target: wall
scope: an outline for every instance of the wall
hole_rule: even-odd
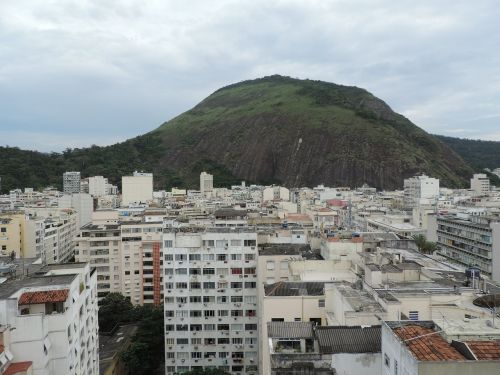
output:
[[[381,373],[382,359],[381,353],[357,353],[353,354],[347,353],[332,354],[332,366],[338,375],[377,375]]]

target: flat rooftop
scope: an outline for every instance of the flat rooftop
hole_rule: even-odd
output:
[[[265,293],[266,296],[284,297],[287,296],[324,296],[324,282],[287,282],[281,281],[276,283],[264,285]]]

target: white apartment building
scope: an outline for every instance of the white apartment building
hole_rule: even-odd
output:
[[[66,194],[80,193],[81,185],[81,177],[80,172],[72,171],[74,172],[65,172],[63,175],[63,193]]]
[[[97,295],[96,288],[96,274],[88,264],[73,263],[46,266],[37,270],[36,274],[32,273],[30,277],[8,280],[0,285],[0,326],[10,326],[10,352],[17,361],[32,361],[32,375],[99,375]]]
[[[64,195],[58,199],[58,208],[73,208],[76,212],[77,225],[78,229],[82,226],[87,224],[91,222],[93,209],[93,200],[91,194],[81,193],[77,193],[73,194]]]
[[[132,176],[122,176],[122,206],[126,207],[132,204],[137,204],[141,203],[144,204],[152,201],[153,197],[153,173],[141,173],[136,171]]]
[[[44,230],[43,251],[44,257],[43,261],[47,264],[70,262],[74,256],[74,239],[77,233],[77,220],[75,211],[70,209],[58,211],[58,216],[47,217],[44,222]]]
[[[409,208],[415,207],[421,204],[429,204],[436,203],[439,196],[439,179],[429,177],[425,175],[417,176],[404,180],[404,198],[405,206]]]
[[[190,370],[216,368],[220,368],[232,374],[258,374],[257,261],[257,233],[249,228],[204,228],[187,227],[168,230],[163,235],[164,298],[166,354],[166,374],[182,373]]]
[[[290,199],[290,192],[288,188],[277,186],[272,186],[270,187],[266,187],[263,191],[263,195],[262,200],[265,201],[275,201],[279,200],[284,201],[289,201]]]
[[[490,181],[486,174],[474,174],[472,179],[470,180],[471,184],[471,189],[474,193],[475,195],[480,196],[488,195],[490,191]]]
[[[213,175],[210,174],[206,172],[201,172],[200,177],[200,191],[202,195],[208,192],[214,191],[213,190]]]

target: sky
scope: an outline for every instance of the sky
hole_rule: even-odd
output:
[[[43,151],[60,151],[69,148],[112,144],[152,130],[168,120],[191,108],[215,90],[228,84],[273,74],[321,80],[365,88],[430,133],[475,139],[500,140],[500,8],[496,1],[400,0],[250,0],[246,1],[212,0],[167,1],[162,0],[0,0],[0,144]]]

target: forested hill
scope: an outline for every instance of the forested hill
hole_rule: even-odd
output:
[[[387,104],[364,89],[320,81],[302,80],[276,75],[234,84],[219,89],[190,110],[165,123],[151,132],[112,146],[68,150],[60,154],[44,154],[12,148],[0,148],[0,173],[3,193],[15,187],[41,187],[50,184],[61,187],[62,173],[67,170],[81,171],[82,176],[103,175],[116,185],[122,176],[140,170],[154,172],[156,190],[173,186],[198,188],[199,172],[204,170],[213,173],[215,186],[224,186],[244,180],[264,184],[282,184],[289,187],[314,186],[320,184],[357,187],[366,183],[380,189],[402,188],[403,179],[422,172],[440,179],[443,186],[465,187],[474,169],[438,138],[427,133],[403,116],[394,112]]]
[[[438,135],[435,135],[440,141],[446,144],[451,148],[472,166],[478,169],[488,168],[491,169],[500,168],[500,141],[489,141],[465,139]]]

